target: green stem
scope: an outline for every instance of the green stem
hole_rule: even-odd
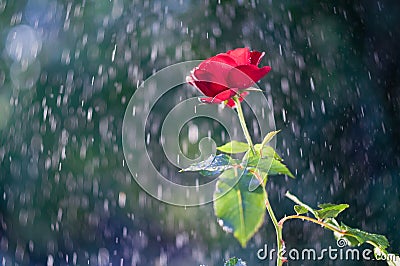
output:
[[[326,223],[320,220],[315,219],[307,216],[297,215],[289,215],[291,216],[286,216],[280,220],[278,224],[282,227],[284,222],[293,219],[300,219],[304,221],[305,220],[322,226],[334,232],[336,232],[342,235],[346,235],[346,231],[344,231],[332,225]]]
[[[278,249],[277,254],[277,266],[282,266],[285,259],[281,256],[283,255],[284,243],[282,236],[282,224],[278,223],[278,222],[271,206],[268,197],[268,195],[264,186],[265,204],[266,208],[274,226],[276,234],[277,248]]]
[[[256,153],[252,140],[247,127],[246,123],[241,106],[241,104],[239,98],[235,96],[233,99],[235,103],[240,123],[246,139],[247,143],[248,143],[253,154],[255,155]]]
[[[274,213],[269,201],[267,192],[266,191],[265,186],[263,186],[263,189],[265,197],[265,205],[268,213],[273,223],[275,230],[278,250],[277,257],[277,266],[283,266],[284,258],[280,255],[283,255],[284,242],[282,238],[282,225],[279,224]],[[252,154],[256,155],[255,148],[248,130],[239,98],[235,96],[233,99],[235,103],[240,123],[246,139],[250,147]]]

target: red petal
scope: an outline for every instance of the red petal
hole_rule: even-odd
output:
[[[231,90],[226,90],[216,95],[215,98],[221,101],[223,101],[227,100],[231,98],[237,94],[236,89],[229,89]]]
[[[205,60],[199,64],[198,68],[203,69],[207,69],[207,64],[209,64],[211,62],[219,62],[228,65],[232,66],[236,66],[238,65],[235,60],[235,59],[230,56],[230,55],[223,53],[217,55]]]
[[[271,67],[267,66],[260,68],[254,65],[241,65],[231,70],[228,75],[228,87],[233,87],[241,89],[246,88],[247,88],[265,76],[271,69]]]
[[[197,80],[203,81],[207,81],[212,82],[226,86],[227,86],[227,80],[229,72],[234,68],[234,67],[225,63],[216,61],[209,61],[205,63],[202,63],[200,67],[194,70],[193,75]]]
[[[235,107],[236,104],[235,103],[233,100],[234,99],[229,99],[226,104],[228,106],[232,108]]]
[[[240,97],[239,100],[242,101],[243,101],[243,99],[250,93],[247,91],[243,91],[245,92],[240,93]]]
[[[227,74],[232,67],[222,63],[213,62],[215,72],[210,72],[205,70],[199,69],[195,69],[192,73],[192,78],[195,84],[206,96],[213,97],[217,94],[227,89],[227,80],[226,78]]]
[[[227,54],[234,58],[237,63],[237,65],[242,65],[251,63],[250,62],[250,52],[249,48],[245,47],[247,48],[239,48],[232,50],[228,51]]]
[[[213,73],[202,69],[196,68],[191,72],[191,76],[194,82],[195,81],[213,81],[211,80],[215,79]]]
[[[265,54],[265,52],[253,51],[251,51],[250,54],[250,63],[253,65],[259,66],[258,65],[262,59]]]
[[[234,106],[234,102],[231,98],[237,94],[237,89],[229,89],[220,93],[213,97],[203,97],[199,100],[205,103],[215,104],[219,104],[225,101],[227,101],[228,106],[232,107]],[[244,92],[240,95],[247,95],[248,93],[249,92]]]
[[[226,86],[218,84],[213,82],[203,81],[194,81],[196,87],[206,96],[210,97],[214,97],[218,94],[228,89]]]

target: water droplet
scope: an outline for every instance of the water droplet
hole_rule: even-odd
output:
[[[36,31],[32,27],[25,25],[18,25],[11,29],[7,36],[6,43],[6,50],[9,56],[15,61],[20,62],[21,66],[25,67],[35,60],[39,53],[41,49],[42,45],[42,41]]]
[[[325,109],[325,105],[324,100],[321,100],[321,110],[322,114],[325,114],[326,110]]]
[[[284,109],[282,109],[282,118],[285,123],[286,121],[286,110]]]
[[[124,208],[126,203],[126,194],[123,192],[119,192],[118,201],[119,206],[122,208]]]
[[[199,134],[198,130],[198,126],[195,124],[190,124],[188,130],[188,138],[190,143],[192,144],[197,143]]]
[[[289,95],[290,91],[288,90],[290,89],[289,86],[289,80],[286,78],[282,78],[281,81],[281,88],[283,93],[287,95]]]
[[[105,248],[100,248],[98,252],[98,265],[101,266],[108,266],[110,262],[109,261],[109,255],[110,257],[108,250]]]
[[[53,257],[51,254],[49,254],[47,260],[47,266],[53,266],[54,262],[54,258]]]
[[[315,91],[315,87],[314,82],[312,77],[310,77],[310,86],[312,91]]]

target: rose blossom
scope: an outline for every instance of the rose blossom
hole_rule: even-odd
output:
[[[247,89],[266,75],[271,70],[271,66],[257,67],[265,53],[257,51],[252,51],[248,48],[237,48],[217,55],[205,60],[192,70],[190,76],[187,77],[187,82],[201,91],[206,96],[199,99],[206,103],[214,103],[218,104],[223,102],[229,106],[234,108],[235,104],[232,98],[237,94],[241,102],[248,93]]]

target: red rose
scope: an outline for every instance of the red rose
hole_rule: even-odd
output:
[[[265,76],[271,69],[270,65],[259,68],[258,65],[265,53],[256,51],[250,51],[249,48],[238,48],[224,53],[219,54],[203,61],[199,65],[191,71],[191,75],[187,77],[187,82],[201,91],[207,97],[203,97],[199,100],[206,103],[214,103],[218,104],[224,102],[231,107],[236,106],[232,98],[238,94],[240,102],[249,93],[245,90]]]

